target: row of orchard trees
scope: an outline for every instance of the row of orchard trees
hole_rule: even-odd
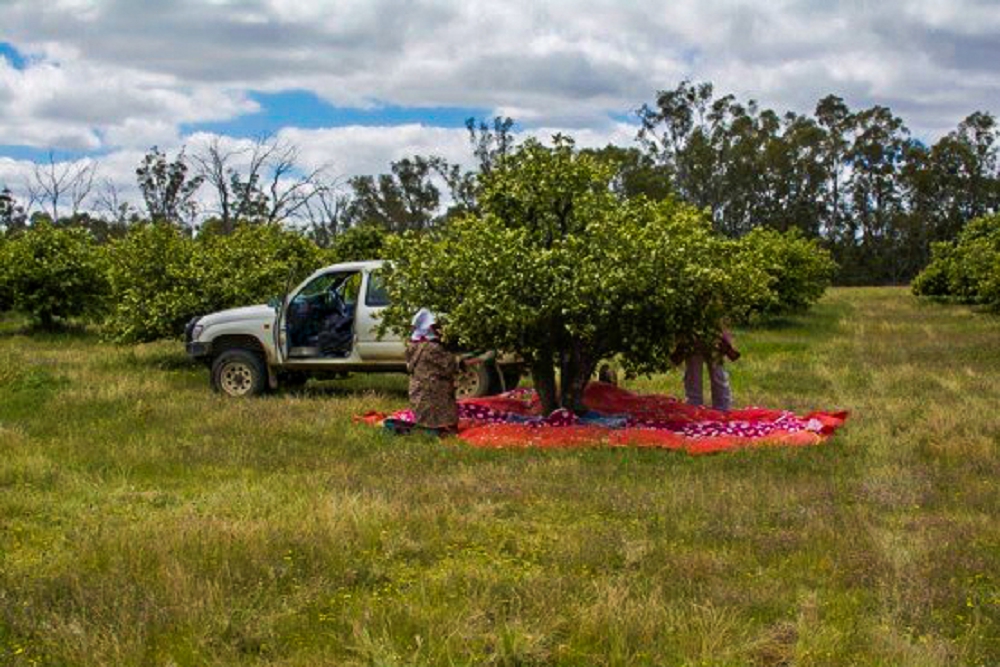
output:
[[[58,327],[75,318],[99,324],[106,337],[117,342],[138,342],[179,336],[190,317],[226,308],[255,304],[284,294],[288,286],[324,264],[379,256],[385,233],[372,226],[357,227],[342,234],[329,247],[323,248],[299,231],[277,224],[238,224],[230,234],[210,232],[192,236],[176,226],[161,221],[135,223],[121,236],[101,244],[85,229],[42,220],[17,233],[0,237],[0,312],[16,311],[29,317],[44,330]]]
[[[526,359],[546,407],[579,407],[584,386],[600,360],[617,356],[628,370],[647,372],[665,369],[678,344],[716,339],[722,323],[805,308],[821,296],[835,269],[828,253],[796,231],[758,230],[737,241],[716,233],[704,211],[670,198],[655,201],[643,195],[629,195],[613,186],[620,164],[604,155],[576,149],[571,139],[557,136],[550,147],[533,140],[502,154],[476,182],[477,206],[430,229],[388,235],[375,225],[359,226],[337,236],[329,252],[301,233],[276,224],[239,225],[229,234],[207,231],[194,237],[165,222],[133,225],[125,235],[100,246],[85,230],[41,222],[6,238],[0,248],[0,295],[5,305],[32,315],[45,327],[69,317],[88,316],[101,322],[108,337],[121,341],[138,341],[178,335],[190,317],[223,308],[258,302],[284,293],[290,281],[328,261],[381,255],[393,260],[387,279],[392,300],[385,326],[405,331],[414,310],[427,306],[443,314],[447,335],[462,347],[513,350]]]

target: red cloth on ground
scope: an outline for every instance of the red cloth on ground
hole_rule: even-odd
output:
[[[691,454],[705,454],[756,446],[807,446],[822,443],[845,422],[848,412],[813,412],[803,416],[780,410],[752,408],[725,412],[699,406],[691,406],[670,396],[636,394],[613,385],[593,381],[585,390],[584,403],[591,413],[579,418],[563,410],[543,418],[537,394],[531,389],[517,389],[502,395],[459,401],[460,420],[458,437],[476,447],[519,448],[529,447],[560,448],[590,446],[639,447],[681,450]],[[378,424],[385,416],[374,412],[355,418],[370,424]],[[404,422],[412,420],[412,414],[406,409],[387,417]]]

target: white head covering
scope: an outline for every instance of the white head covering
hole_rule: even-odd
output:
[[[412,321],[413,331],[410,338],[411,341],[428,340],[435,340],[437,336],[432,327],[437,322],[437,318],[432,312],[425,308],[421,308],[415,315]]]

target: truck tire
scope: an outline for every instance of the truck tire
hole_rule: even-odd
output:
[[[233,397],[257,396],[264,393],[267,387],[267,371],[263,361],[258,354],[244,349],[227,349],[216,357],[212,364],[211,376],[212,386],[215,391]]]
[[[467,366],[460,370],[456,378],[456,397],[460,399],[467,398],[477,398],[490,395],[493,388],[498,382],[493,375],[492,369],[482,363]]]

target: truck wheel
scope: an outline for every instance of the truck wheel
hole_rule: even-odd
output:
[[[255,353],[242,349],[229,349],[218,355],[213,362],[211,376],[213,389],[228,396],[235,397],[255,396],[264,393],[267,386],[267,371],[261,358]]]
[[[492,373],[485,363],[467,366],[459,371],[456,381],[456,398],[476,398],[490,395],[494,381]]]

